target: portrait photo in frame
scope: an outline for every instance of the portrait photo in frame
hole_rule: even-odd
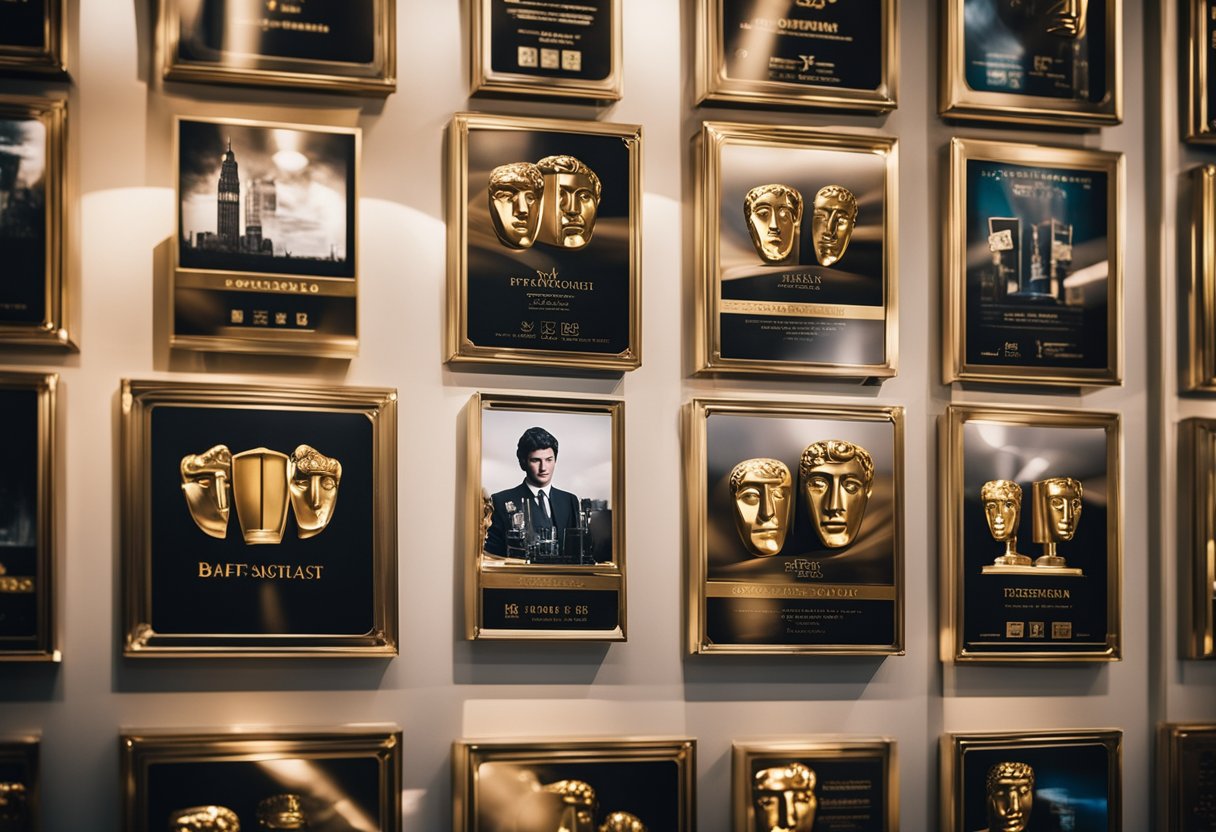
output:
[[[297,387],[124,380],[122,388],[122,519],[124,610],[124,653],[127,657],[342,655],[389,656],[397,654],[396,391],[382,388]]]
[[[0,2],[0,75],[27,76],[45,76],[57,80],[67,80],[66,45],[64,24],[66,1],[62,0],[22,0],[22,2]]]
[[[1185,517],[1183,524],[1184,553],[1180,568],[1187,578],[1189,604],[1179,604],[1186,619],[1181,624],[1184,646],[1183,657],[1193,659],[1216,659],[1216,519],[1216,491],[1209,475],[1216,463],[1216,420],[1205,418],[1189,418],[1179,425],[1180,453],[1179,461],[1185,487],[1183,502]]]
[[[1190,832],[1211,825],[1216,816],[1212,801],[1212,784],[1216,777],[1216,723],[1165,723],[1160,726],[1157,751],[1159,826],[1160,832]]]

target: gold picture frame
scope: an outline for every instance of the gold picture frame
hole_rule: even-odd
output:
[[[0,95],[0,123],[8,122],[24,132],[29,147],[26,153],[6,156],[11,164],[0,163],[0,184],[14,193],[26,192],[19,205],[29,206],[24,220],[15,216],[11,222],[28,224],[27,233],[5,242],[6,262],[13,264],[14,278],[0,293],[0,346],[39,347],[67,351],[78,350],[68,324],[70,300],[65,267],[66,178],[67,102],[62,99]],[[34,173],[24,170],[32,158],[41,161],[41,168]],[[22,245],[22,240],[33,241],[32,245]],[[24,187],[16,187],[21,182],[28,182]]]
[[[0,736],[0,818],[7,826],[19,832],[41,830],[40,752],[40,738],[35,735],[23,736]]]
[[[904,651],[903,408],[892,406],[825,405],[788,402],[694,398],[684,408],[685,507],[687,522],[687,650],[693,654],[902,655]],[[765,484],[755,497],[746,495],[748,482]],[[746,505],[764,506],[749,518]]]
[[[558,369],[625,372],[641,365],[641,273],[642,139],[639,125],[458,113],[448,130],[448,260],[446,360],[454,364],[547,366]],[[542,195],[561,188],[566,178],[588,195],[575,227],[558,215],[557,202]],[[511,180],[502,189],[531,199],[523,209],[512,209],[510,199],[492,211],[488,185],[501,175]],[[533,160],[555,165],[543,174]],[[511,210],[526,212],[511,220]]]
[[[60,661],[57,597],[58,567],[57,519],[61,495],[59,481],[58,374],[17,372],[0,370],[0,411],[4,412],[12,443],[5,484],[0,489],[0,612],[5,625],[0,635],[0,661]]]
[[[1203,0],[1187,0],[1186,45],[1188,59],[1186,141],[1198,144],[1208,144],[1216,142],[1216,101],[1213,97],[1216,92],[1216,72],[1213,64],[1212,23],[1208,15],[1209,4]]]
[[[1121,385],[1124,346],[1122,325],[1125,213],[1125,158],[1119,152],[954,138],[950,145],[947,219],[943,243],[944,383],[973,382],[1055,386]]]
[[[65,0],[35,0],[33,14],[23,9],[24,18],[15,8],[0,16],[0,23],[5,23],[5,14],[13,18],[9,23],[14,27],[0,26],[4,33],[0,40],[0,74],[21,76],[26,75],[48,76],[55,80],[66,80],[68,75],[65,30]],[[41,14],[37,8],[40,4]]]
[[[1119,661],[1122,655],[1122,512],[1121,421],[1118,413],[952,404],[940,421],[941,527],[945,550],[942,568],[941,657],[944,662],[966,663]],[[1045,507],[1059,495],[1078,504],[1059,520]],[[988,516],[1002,513],[1002,505],[1009,507],[999,527]],[[1071,522],[1067,530],[1053,532],[1053,522]],[[1019,553],[1043,545],[1041,557]]]
[[[1045,13],[1033,4],[1012,4],[1005,0],[942,0],[941,43],[945,51],[939,64],[939,114],[945,119],[1094,129],[1122,122],[1123,25],[1122,0],[1092,0],[1081,7],[1080,17],[1071,5]]]
[[[121,458],[123,605],[123,654],[129,657],[175,657],[392,656],[397,655],[396,390],[388,389],[123,380],[121,394]],[[274,600],[274,615],[265,614],[267,599]],[[263,584],[277,588],[277,593],[261,593]]]
[[[386,96],[396,91],[396,0],[362,0],[342,7],[345,18],[307,19],[312,11],[299,4],[281,4],[277,11],[270,5],[261,19],[226,20],[224,7],[208,6],[214,0],[159,0],[159,32],[160,70],[163,80]],[[324,34],[330,47],[333,39],[346,38],[334,48],[311,54],[292,54],[292,48],[299,49],[299,42],[290,42],[291,31],[312,38]],[[333,31],[340,24],[362,29],[357,33]],[[242,41],[243,49],[224,44],[225,36]],[[249,40],[258,38],[263,42],[250,45]]]
[[[615,738],[584,738],[456,740],[452,755],[454,832],[488,832],[501,827],[488,825],[482,818],[497,819],[502,813],[519,811],[522,802],[535,817],[553,817],[553,828],[599,828],[612,817],[620,829],[631,829],[630,822],[640,822],[646,829],[691,832],[696,829],[695,781],[695,739],[659,737]],[[579,824],[572,822],[575,813],[584,818]],[[570,821],[562,825],[560,821],[569,815]]]
[[[894,377],[898,359],[897,140],[891,137],[828,133],[804,127],[705,122],[697,139],[696,304],[696,369],[707,374],[770,374],[877,379]],[[783,254],[771,252],[754,227],[753,196],[776,189],[797,207]],[[819,242],[826,232],[817,232],[821,215],[849,215],[846,232],[831,228],[832,243]]]
[[[1212,230],[1216,221],[1216,165],[1209,164],[1193,169],[1189,175],[1191,190],[1191,221],[1189,231],[1188,269],[1186,354],[1182,360],[1181,385],[1183,390],[1193,392],[1216,392],[1216,233]]]
[[[470,56],[470,94],[610,103],[622,97],[623,57],[622,53],[621,0],[593,0],[552,12],[535,8],[524,19],[529,31],[511,30],[511,8],[504,0],[469,0]],[[498,38],[506,39],[506,43],[496,46]],[[513,45],[515,61],[511,62]]]
[[[947,832],[969,832],[980,827],[986,817],[989,788],[994,794],[1018,792],[1018,801],[1008,797],[994,801],[1011,821],[1018,815],[1027,820],[1043,815],[1073,819],[1076,828],[1102,832],[1120,832],[1122,828],[1122,731],[1110,729],[1080,729],[1017,732],[952,733],[942,736],[940,754],[942,770],[940,784],[942,831]]]
[[[303,730],[255,729],[180,732],[128,730],[121,734],[123,828],[132,832],[158,832],[175,824],[170,820],[225,821],[230,825],[197,828],[303,828],[337,819],[352,828],[375,829],[379,832],[401,832],[402,732],[394,725],[364,725]]]
[[[1182,608],[1186,617],[1181,627],[1182,656],[1192,659],[1216,659],[1216,525],[1213,521],[1216,494],[1209,474],[1216,465],[1216,420],[1205,418],[1189,418],[1180,424],[1180,464],[1185,490],[1182,505],[1184,509],[1183,525],[1185,546],[1182,567],[1190,572],[1184,585],[1189,586],[1188,601]]]
[[[1158,786],[1158,820],[1160,832],[1186,832],[1195,828],[1191,822],[1204,823],[1205,803],[1210,806],[1210,785],[1216,759],[1216,723],[1163,723],[1159,728],[1156,763]],[[1210,807],[1205,813],[1210,816]]]
[[[812,829],[817,819],[822,823],[846,813],[850,818],[841,822],[881,832],[898,832],[900,799],[897,745],[893,739],[834,736],[768,741],[736,741],[732,743],[732,796],[733,832],[753,832],[760,827],[755,820],[760,802],[793,804],[793,813],[786,823],[791,828]],[[818,793],[832,796],[823,805],[818,801]]]
[[[466,510],[469,544],[465,572],[466,638],[474,639],[626,640],[625,476],[624,401],[608,399],[558,398],[479,393],[472,396],[467,409],[468,486]],[[526,454],[543,448],[556,451],[540,475],[549,487],[544,520],[534,524],[533,472],[528,471]],[[504,475],[501,481],[489,483],[491,471]],[[547,526],[549,540],[533,527]],[[518,469],[526,471],[523,484]]]
[[[696,103],[883,113],[896,109],[898,80],[898,3],[894,0],[871,0],[848,10],[826,8],[825,4],[789,3],[781,19],[747,17],[756,7],[728,0],[695,0]],[[780,56],[762,50],[754,67],[745,67],[753,49],[766,46],[774,52],[782,45],[780,38],[789,30],[799,34]],[[747,38],[755,33],[771,35],[771,44]],[[726,44],[730,34],[737,32],[739,43]],[[858,34],[876,26],[879,33]],[[814,55],[798,54],[809,49]],[[855,77],[861,71],[865,79]],[[861,46],[856,41],[867,38]]]

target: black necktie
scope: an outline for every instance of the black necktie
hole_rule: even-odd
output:
[[[537,521],[534,525],[541,528],[546,528],[552,525],[552,520],[545,496],[544,490],[538,490],[536,494],[536,499],[539,511]]]

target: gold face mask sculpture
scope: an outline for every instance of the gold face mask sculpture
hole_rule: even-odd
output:
[[[598,832],[647,832],[647,828],[638,817],[628,812],[618,811],[609,814],[599,828]]]
[[[871,456],[865,449],[851,442],[840,440],[825,440],[810,444],[803,452],[800,464],[801,487],[816,531],[823,544],[829,548],[843,548],[854,541],[861,526],[868,500],[873,490],[874,466]]]
[[[755,458],[739,462],[730,473],[729,484],[733,502],[736,527],[741,540],[750,553],[758,557],[771,557],[781,552],[791,525],[793,501],[791,472],[785,464],[775,459]]]
[[[803,213],[803,198],[797,189],[781,184],[768,184],[755,187],[748,191],[744,200],[744,212],[750,236],[757,254],[765,263],[775,265],[796,265],[798,261],[800,230]]]
[[[226,807],[213,805],[191,807],[175,811],[169,816],[169,832],[240,832],[241,827],[237,815]]]
[[[1047,0],[1045,13],[1044,27],[1047,33],[1064,38],[1078,39],[1084,36],[1086,29],[1088,0]]]
[[[326,456],[308,445],[299,445],[289,459],[288,475],[290,483],[290,500],[299,530],[299,536],[303,539],[313,537],[325,529],[334,514],[342,471],[341,464],[335,459]]]
[[[854,229],[858,210],[857,200],[850,190],[838,185],[829,185],[820,189],[813,199],[812,232],[815,251],[818,262],[823,266],[831,266],[843,259]]]
[[[1059,541],[1072,541],[1082,509],[1083,488],[1081,482],[1069,477],[1055,477],[1033,482],[1033,541],[1043,546],[1043,554],[1034,561],[1036,566],[1059,568],[1065,566],[1065,559],[1057,554],[1056,548]]]
[[[1017,762],[1003,762],[990,767],[986,782],[986,801],[988,821],[988,832],[1023,832],[1027,827],[1033,807],[1034,785],[1034,771],[1028,764]]]
[[[817,800],[813,790],[816,783],[816,776],[813,770],[803,764],[794,762],[788,765],[764,769],[756,773],[753,779],[752,795],[755,823],[754,832],[809,832],[813,829],[817,807]]]
[[[260,801],[257,808],[258,823],[260,829],[281,829],[294,830],[305,829],[308,825],[307,818],[303,810],[301,797],[296,794],[280,794]]]
[[[27,792],[24,782],[2,781],[0,785],[0,832],[27,832]]]
[[[227,526],[230,514],[230,491],[232,476],[232,454],[226,445],[216,445],[201,454],[184,456],[180,464],[182,490],[192,517],[200,529],[209,536],[222,539],[226,536]]]
[[[994,559],[994,564],[998,566],[1030,566],[1032,562],[1030,557],[1017,553],[1017,530],[1019,524],[1022,500],[1022,489],[1017,483],[1009,480],[993,480],[985,483],[981,488],[981,495],[987,523],[992,537],[996,540],[1005,544],[1005,552]]]
[[[591,242],[601,196],[601,184],[597,175],[577,158],[567,155],[556,155],[543,158],[536,163],[543,177],[545,198],[542,203],[542,214],[540,238],[543,242],[562,248],[576,250],[584,248]]]
[[[558,797],[561,805],[560,823],[557,832],[595,832],[595,817],[597,806],[597,800],[594,788],[585,782],[576,780],[563,780],[544,785],[543,791]]]
[[[530,248],[536,240],[540,225],[545,184],[540,170],[536,165],[525,162],[516,162],[494,168],[489,178],[488,193],[490,213],[496,235],[502,244],[510,248],[520,250]]]

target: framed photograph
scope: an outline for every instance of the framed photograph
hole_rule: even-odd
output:
[[[59,661],[55,599],[56,567],[56,542],[55,538],[57,446],[56,411],[58,375],[0,371],[0,413],[4,414],[7,437],[5,474],[0,483],[0,661]]]
[[[135,832],[260,829],[313,829],[337,832],[401,832],[402,733],[394,726],[364,726],[296,732],[249,730],[208,733],[126,732],[121,736],[124,829]]]
[[[1189,553],[1184,560],[1190,562],[1189,591],[1189,619],[1183,625],[1184,656],[1193,659],[1216,659],[1216,483],[1212,483],[1211,472],[1216,469],[1216,419],[1190,418],[1180,424],[1180,467],[1186,489],[1184,493],[1185,521],[1184,539]]]
[[[1122,732],[1117,729],[1012,733],[953,733],[941,738],[941,797],[942,829],[951,832],[971,832],[975,830],[1024,830],[1028,832],[1075,829],[1090,832],[1121,832]]]
[[[471,83],[471,94],[590,100],[606,103],[622,98],[621,0],[582,0],[577,5],[552,0],[539,0],[522,5],[515,0],[469,0]]]
[[[1188,95],[1187,99],[1188,115],[1185,138],[1189,143],[1216,143],[1216,48],[1216,44],[1213,40],[1213,24],[1216,20],[1216,2],[1212,0],[1190,0],[1185,4],[1189,9],[1187,34],[1189,57]]]
[[[867,832],[896,832],[899,828],[899,788],[896,743],[886,738],[823,738],[761,742],[736,742],[732,744],[733,832],[755,832],[828,830],[863,830]]]
[[[1160,726],[1157,762],[1159,789],[1159,829],[1163,832],[1201,832],[1206,827],[1211,828],[1216,819],[1216,809],[1213,805],[1213,784],[1216,780],[1216,724],[1191,724],[1167,723]]]
[[[964,381],[1066,386],[1121,384],[1123,250],[1125,166],[1122,154],[1096,150],[1028,145],[952,138],[945,250],[945,382]]]
[[[897,348],[897,151],[895,138],[829,134],[806,128],[705,122],[698,140],[697,303],[697,369],[703,373],[794,374],[875,379],[895,376]]]
[[[941,43],[945,51],[940,62],[939,113],[946,119],[1007,122],[1051,126],[1095,128],[1122,122],[1122,0],[943,0]]]
[[[537,398],[515,395],[475,394],[468,407],[468,534],[472,545],[466,575],[466,634],[469,639],[543,639],[626,640],[625,536],[624,403],[618,400],[570,398]]]
[[[903,409],[899,407],[815,405],[796,403],[694,399],[685,408],[689,647],[691,653],[761,653],[867,655],[898,655],[904,652]]]
[[[359,129],[215,119],[177,119],[178,231],[171,290],[170,347],[181,349],[348,358],[357,355],[357,189],[361,136]]]
[[[20,0],[16,2],[0,2],[0,75],[41,75],[63,80],[67,78],[65,29],[65,0]]]
[[[390,656],[397,654],[396,391],[382,388],[282,387],[126,380],[122,386],[122,520],[125,652],[128,657],[341,655]]]
[[[527,830],[602,830],[606,832],[637,832],[641,830],[688,832],[695,830],[695,740],[684,738],[597,739],[456,741],[453,747],[454,832],[511,832]]]
[[[11,830],[15,832],[34,832],[41,829],[39,808],[40,800],[39,777],[39,741],[37,737],[0,738],[0,829]]]
[[[29,346],[76,350],[66,322],[67,296],[64,270],[66,130],[66,104],[63,100],[0,95],[0,262],[5,263],[5,278],[0,284],[0,346]],[[8,13],[0,8],[0,17]]]
[[[898,49],[897,0],[862,0],[846,3],[787,0],[696,0],[696,103],[751,105],[770,108],[796,108],[888,112],[897,107]]]
[[[965,662],[1045,661],[1049,662],[1114,661],[1121,659],[1122,530],[1120,417],[1117,413],[958,405],[950,406],[941,422],[942,510],[944,539],[942,660]]]
[[[159,0],[162,73],[165,80],[257,86],[387,96],[396,90],[396,0],[307,0],[303,2],[261,2],[257,0]]]
[[[1180,360],[1182,390],[1194,392],[1216,392],[1216,235],[1212,231],[1216,218],[1216,165],[1210,164],[1192,170],[1189,174],[1192,204],[1189,249],[1189,283],[1185,300],[1187,310],[1186,353]]]
[[[640,367],[641,171],[641,127],[632,125],[457,113],[449,129],[448,309],[447,360],[487,365],[510,364],[622,372]]]

